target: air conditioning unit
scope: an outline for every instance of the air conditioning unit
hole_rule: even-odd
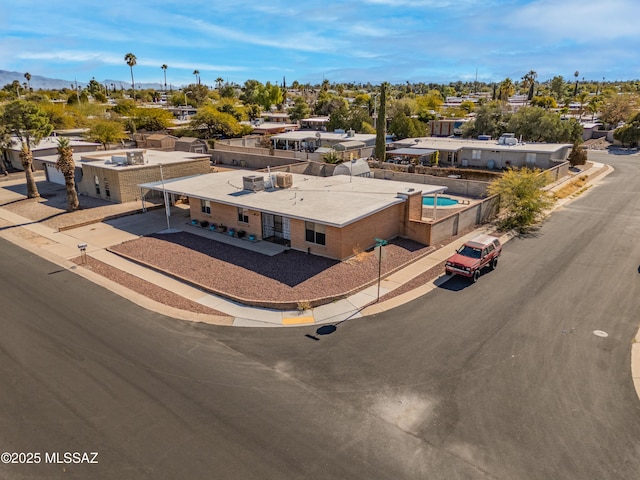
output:
[[[111,163],[114,164],[121,166],[127,164],[127,158],[126,156],[122,156],[112,155],[111,158]]]
[[[141,151],[135,151],[131,152],[126,152],[127,158],[127,164],[132,165],[140,165],[144,164],[144,159],[143,152]]]
[[[293,178],[291,174],[287,173],[281,173],[276,175],[276,186],[279,188],[288,188],[292,187],[293,182]]]
[[[243,189],[249,191],[264,191],[265,187],[264,177],[257,175],[252,175],[248,176],[243,176]]]

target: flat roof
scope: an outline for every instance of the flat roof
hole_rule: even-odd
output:
[[[423,196],[444,192],[447,187],[343,175],[320,177],[292,173],[293,183],[292,188],[282,189],[278,188],[255,192],[243,190],[243,177],[260,175],[267,179],[267,174],[246,170],[232,170],[182,179],[173,179],[162,182],[145,183],[140,187],[212,201],[233,206],[246,208],[267,213],[339,227],[343,227],[406,200],[398,194],[421,192]]]
[[[44,138],[36,145],[32,145],[31,150],[35,154],[37,150],[56,148],[58,147],[58,140],[61,138],[68,138],[71,147],[84,146],[93,146],[97,148],[102,145],[100,143],[90,142],[79,139],[76,139],[68,137],[49,136],[49,137]],[[12,144],[10,149],[17,150],[21,149],[22,145],[18,137],[11,136]]]
[[[210,159],[210,155],[179,151],[164,151],[148,149],[122,149],[118,150],[113,150],[89,152],[74,153],[73,156],[76,166],[89,165],[112,170],[116,170],[142,168],[146,168],[161,164],[164,165],[192,161],[198,159]],[[127,152],[143,152],[145,164],[133,165],[118,165],[111,162],[113,156],[120,157],[126,157]],[[59,155],[49,155],[47,156],[34,156],[34,159],[40,161],[47,163],[56,162]]]
[[[413,148],[398,148],[400,149],[390,150],[387,152],[388,156],[402,155],[407,156],[419,156],[430,155],[437,151],[433,149]]]
[[[413,149],[428,149],[450,151],[459,151],[463,149],[471,149],[501,151],[514,151],[548,153],[555,152],[573,144],[543,143],[519,143],[515,145],[499,145],[497,140],[487,140],[463,139],[443,137],[422,137],[420,138],[410,138],[395,142],[392,144],[402,147],[409,147]],[[392,155],[394,151],[388,151],[387,153]]]
[[[356,141],[369,142],[376,139],[376,134],[358,134],[356,133],[351,136],[346,133],[325,132],[311,131],[294,131],[271,136],[271,139],[279,140],[300,141],[310,139],[315,140],[319,138],[315,136],[318,132],[320,135],[320,140],[329,140],[338,142],[345,141]]]

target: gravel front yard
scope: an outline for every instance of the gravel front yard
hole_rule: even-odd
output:
[[[376,281],[378,274],[378,259],[374,252],[364,252],[345,262],[339,262],[293,250],[271,257],[190,234],[182,232],[173,234],[154,235],[137,239],[115,246],[111,250],[124,256],[186,280],[209,290],[244,302],[266,306],[288,308],[295,307],[299,301],[308,301],[314,305],[325,303]],[[386,257],[382,264],[382,275],[425,255],[434,249],[409,240],[395,239],[385,247]]]

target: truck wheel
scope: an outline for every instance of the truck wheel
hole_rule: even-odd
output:
[[[480,277],[480,269],[478,269],[474,271],[472,278],[472,280],[474,283],[477,282]]]
[[[498,258],[496,257],[492,260],[491,265],[491,269],[494,270],[497,268],[498,262]]]

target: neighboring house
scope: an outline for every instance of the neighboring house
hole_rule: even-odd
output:
[[[51,136],[42,140],[36,145],[31,146],[33,157],[42,156],[57,155],[58,143],[58,136]],[[7,159],[11,166],[19,170],[23,170],[22,164],[19,156],[22,148],[22,145],[18,137],[13,137],[11,146],[7,150]],[[71,138],[69,143],[74,152],[92,152],[97,151],[101,144],[92,142],[87,142],[80,139],[75,139]],[[34,162],[34,169],[42,169],[43,165],[36,165]]]
[[[260,115],[266,122],[273,123],[283,123],[290,124],[292,123],[290,117],[288,113],[277,113],[265,112]]]
[[[415,152],[422,149],[433,151],[439,151],[439,165],[444,166],[473,167],[496,169],[512,167],[526,167],[545,169],[550,168],[567,160],[572,144],[535,143],[520,143],[511,135],[507,134],[498,140],[472,140],[430,137],[406,139],[392,143],[394,148],[409,148]],[[389,150],[386,155],[393,156],[397,150]]]
[[[307,118],[300,120],[300,127],[303,129],[319,130],[326,131],[326,127],[330,120],[329,116],[320,116],[318,117],[313,117]]]
[[[320,177],[288,173],[267,174],[244,170],[233,170],[189,178],[143,184],[142,188],[189,197],[191,218],[199,222],[204,221],[236,231],[243,231],[247,237],[289,245],[293,249],[342,261],[373,246],[376,238],[391,239],[398,236],[424,243],[428,242],[431,226],[422,219],[422,196],[443,193],[446,187],[341,175],[329,177]]]
[[[462,125],[470,120],[467,119],[456,119],[438,119],[429,121],[429,136],[439,137],[460,136],[462,133]]]
[[[144,135],[143,140],[138,146],[138,148],[146,148],[167,151],[173,151],[175,148],[177,137],[171,135],[165,134],[153,134],[149,135]]]
[[[193,137],[181,137],[176,139],[175,146],[175,151],[178,151],[203,154],[208,153],[209,149],[206,141],[205,140]]]
[[[358,134],[351,131],[346,133],[311,131],[295,131],[272,136],[273,148],[284,150],[302,150],[315,151],[317,148],[324,147],[334,148],[337,144],[344,142],[361,142],[364,146],[371,147],[375,146],[376,134]]]
[[[298,123],[271,122],[267,122],[258,120],[251,122],[240,122],[243,124],[248,125],[252,127],[252,133],[262,135],[272,135],[292,131],[298,129]]]
[[[76,183],[79,194],[105,199],[117,203],[122,203],[140,200],[146,192],[140,189],[139,184],[210,173],[210,155],[181,152],[168,152],[152,150],[128,149],[87,153],[73,153],[76,166]],[[44,165],[48,175],[48,180],[57,183],[64,184],[64,179],[60,173],[54,177],[56,156],[39,157],[33,161]]]

